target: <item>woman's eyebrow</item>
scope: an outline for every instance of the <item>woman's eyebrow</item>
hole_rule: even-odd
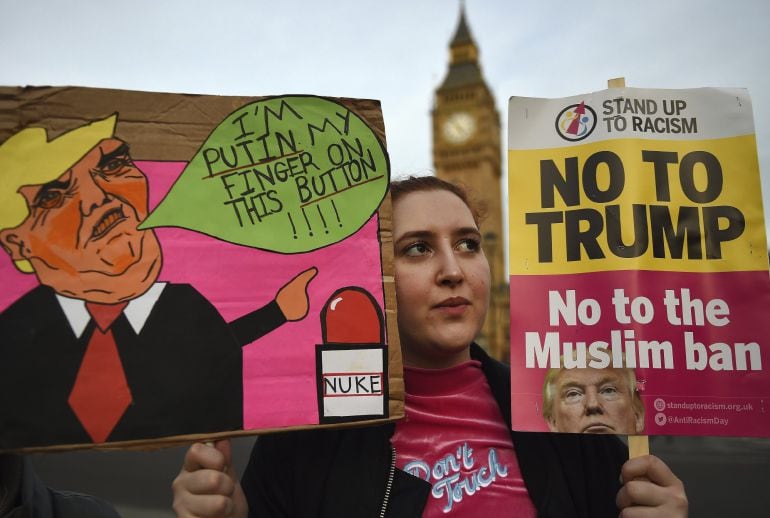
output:
[[[411,231],[408,231],[394,239],[394,244],[406,239],[428,239],[434,237],[436,233],[430,230],[415,230]],[[452,231],[452,235],[456,236],[469,235],[473,235],[481,238],[481,234],[477,227],[461,227]]]
[[[481,237],[481,234],[478,228],[474,227],[464,227],[457,229],[453,232],[456,234],[473,234],[478,236]]]
[[[415,230],[406,232],[400,236],[397,237],[394,242],[399,242],[405,239],[411,239],[420,238],[424,239],[432,237],[434,233],[428,230]]]

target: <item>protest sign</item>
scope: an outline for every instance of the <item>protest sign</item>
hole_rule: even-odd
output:
[[[511,98],[509,106],[509,168],[512,406],[514,430],[643,434],[764,436],[770,432],[770,418],[765,407],[770,390],[768,349],[770,297],[767,250],[751,104],[747,91],[734,89],[655,90],[614,87],[605,91],[562,99]]]
[[[227,97],[77,88],[4,88],[0,91],[0,181],[0,281],[0,450],[142,445],[358,421],[393,419],[403,414],[403,398],[389,242],[389,167],[379,102],[309,96]]]

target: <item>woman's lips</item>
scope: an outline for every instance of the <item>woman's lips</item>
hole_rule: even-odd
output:
[[[470,306],[470,301],[462,297],[452,297],[444,300],[434,306],[434,308],[444,314],[451,316],[461,316]]]

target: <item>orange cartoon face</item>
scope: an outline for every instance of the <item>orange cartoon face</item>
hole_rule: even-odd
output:
[[[148,214],[148,190],[146,176],[132,163],[127,143],[115,138],[109,138],[101,141],[68,170],[52,181],[39,185],[22,186],[18,191],[26,200],[30,213],[20,226],[0,231],[0,241],[10,252],[14,260],[26,259],[31,263],[40,282],[53,288],[62,295],[96,302],[111,303],[132,298],[144,292],[156,280],[161,264],[160,246],[152,231],[137,230],[137,226]]]

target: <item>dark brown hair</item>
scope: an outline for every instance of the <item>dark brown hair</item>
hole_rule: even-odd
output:
[[[410,176],[401,180],[395,180],[390,183],[390,190],[393,203],[408,193],[442,190],[447,191],[455,195],[462,200],[464,204],[468,207],[476,224],[479,225],[486,215],[483,206],[472,198],[465,187],[440,179],[434,176]]]

